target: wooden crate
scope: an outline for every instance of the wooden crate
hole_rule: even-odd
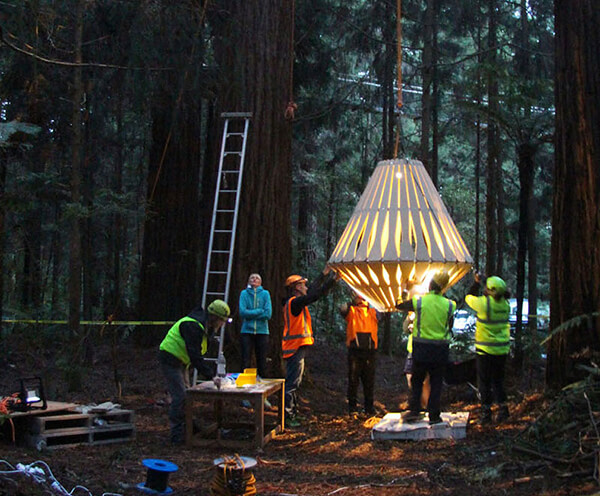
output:
[[[102,413],[82,414],[78,413],[31,417],[26,440],[27,445],[39,450],[46,449],[52,449],[85,444],[96,445],[128,441],[135,437],[134,415],[132,410],[114,410]]]

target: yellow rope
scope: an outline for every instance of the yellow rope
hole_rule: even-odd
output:
[[[219,463],[217,467],[217,472],[211,484],[210,489],[211,495],[216,496],[252,496],[256,495],[256,488],[255,486],[256,480],[253,474],[245,469],[245,464],[242,458],[237,454],[233,457],[223,457],[223,462]]]
[[[401,0],[397,0],[397,20],[396,18],[397,37],[397,106],[399,110],[403,107],[402,95],[402,34],[401,11]],[[398,115],[398,123],[396,129],[396,136],[394,150],[394,159],[396,159],[398,155],[398,151],[400,140],[400,112]]]
[[[403,106],[402,91],[402,34],[401,11],[401,0],[397,0],[397,83],[398,87],[397,98],[397,106],[399,109]]]

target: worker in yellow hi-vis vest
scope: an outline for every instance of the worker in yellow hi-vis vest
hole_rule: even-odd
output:
[[[497,422],[504,422],[509,415],[504,387],[504,381],[505,367],[510,348],[510,325],[509,320],[510,306],[507,300],[510,297],[504,280],[496,276],[488,277],[485,283],[485,288],[482,296],[478,296],[481,278],[480,274],[475,274],[474,282],[465,298],[467,305],[475,311],[477,318],[475,336],[475,344],[477,356],[477,370],[478,386],[481,403],[481,416],[479,422],[483,425],[491,423],[492,419],[492,405],[494,401],[498,404]]]
[[[184,444],[184,408],[186,392],[186,382],[185,378],[186,370],[190,365],[197,369],[199,373],[207,378],[211,378],[215,375],[214,365],[202,359],[207,351],[209,338],[228,321],[230,309],[226,302],[216,299],[208,307],[206,313],[200,305],[193,309],[189,315],[178,320],[168,331],[159,348],[159,359],[171,398],[169,417],[171,441],[174,444]]]
[[[413,370],[411,395],[409,402],[409,411],[403,418],[406,423],[414,422],[420,419],[421,398],[423,383],[428,372],[429,373],[431,389],[428,404],[429,423],[433,425],[442,422],[440,405],[444,374],[447,366],[449,352],[450,330],[455,310],[457,306],[456,302],[446,298],[441,294],[449,282],[449,276],[447,272],[438,272],[433,275],[429,288],[429,293],[422,296],[416,296],[395,306],[402,311],[411,311],[415,312],[414,328],[412,333],[413,359]]]

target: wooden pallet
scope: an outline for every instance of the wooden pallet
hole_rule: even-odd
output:
[[[114,410],[109,412],[84,414],[76,413],[34,417],[30,419],[26,440],[27,445],[39,450],[60,448],[85,444],[92,445],[97,445],[128,441],[135,437],[134,415],[132,410]]]
[[[449,438],[456,439],[462,439],[466,437],[466,429],[468,422],[469,412],[457,412],[455,413],[441,412],[442,423],[429,425],[428,416],[427,414],[417,422],[411,423],[405,423],[400,413],[387,413],[380,422],[373,427],[371,434],[371,439],[376,440],[414,440],[445,439]]]

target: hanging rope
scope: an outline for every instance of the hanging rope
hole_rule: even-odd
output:
[[[293,76],[294,52],[294,37],[295,15],[295,0],[292,0],[291,16],[291,20],[290,51],[290,60],[289,83],[289,98],[287,106],[284,115],[286,120],[294,120],[295,112],[298,108],[293,98]]]
[[[397,158],[400,141],[400,132],[401,128],[400,115],[403,104],[402,97],[402,39],[401,6],[401,0],[397,0],[397,17],[396,21],[397,35],[397,95],[398,120],[396,130],[396,137],[394,151],[394,158]]]

